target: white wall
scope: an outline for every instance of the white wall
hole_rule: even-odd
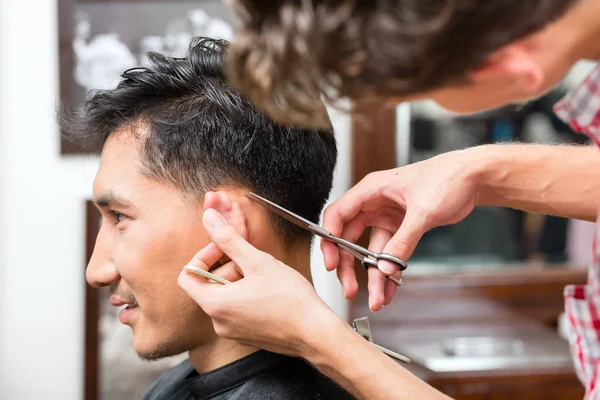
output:
[[[4,201],[5,193],[3,189],[4,187],[4,177],[5,173],[4,164],[4,134],[2,128],[2,122],[5,118],[4,107],[4,98],[0,94],[0,291],[3,289],[3,273],[5,269],[5,262],[4,243],[5,241],[3,225],[3,219]],[[0,93],[3,93],[3,81],[1,77],[3,76],[3,63],[5,59],[3,56],[3,31],[1,27],[3,12],[3,5],[0,1]],[[2,378],[6,373],[6,367],[0,361],[0,386],[2,383]],[[0,347],[0,360],[3,360],[3,350],[1,344]],[[2,342],[1,321],[0,323],[0,343]],[[2,306],[2,297],[0,292],[0,313]]]
[[[0,184],[0,311],[0,398],[4,400],[55,399],[78,399],[82,397],[83,363],[84,227],[84,200],[91,195],[91,184],[97,168],[97,160],[93,158],[60,158],[58,132],[53,118],[58,94],[56,0],[0,0],[0,6]],[[320,266],[320,253],[315,253],[315,281],[320,293],[335,310],[344,315],[346,308],[334,273],[326,274]],[[341,155],[333,197],[337,197],[347,188],[349,181],[349,138],[347,117],[336,118]]]
[[[1,235],[4,250],[0,294],[0,363],[2,370],[0,385],[0,399],[80,399],[82,391],[83,350],[84,216],[83,199],[89,196],[97,164],[95,159],[64,159],[59,157],[59,142],[54,117],[58,88],[56,6],[55,1],[35,1],[3,0],[0,24],[3,62],[0,78],[2,113],[0,124],[3,140],[1,151],[4,199],[1,211]]]
[[[338,156],[337,165],[334,176],[334,182],[330,197],[328,204],[340,197],[345,191],[349,189],[351,182],[351,121],[348,115],[330,108],[329,111],[336,133],[336,138],[338,145]],[[325,269],[322,254],[320,250],[320,240],[317,238],[314,242],[311,257],[311,263],[314,286],[319,294],[330,307],[343,318],[347,321],[349,316],[348,303],[344,296],[335,272],[327,272]]]

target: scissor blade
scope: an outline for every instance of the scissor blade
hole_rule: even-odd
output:
[[[407,357],[388,349],[382,346],[376,344],[372,342],[369,343],[371,343],[377,348],[385,354],[395,359],[404,363],[411,363],[411,359]]]
[[[327,231],[318,225],[313,223],[302,217],[270,201],[260,196],[253,193],[248,193],[251,197],[259,202],[269,210],[290,222],[319,236],[330,239],[333,237],[330,232]]]
[[[345,251],[350,254],[363,263],[367,261],[368,258],[356,251],[348,247],[343,245],[339,245],[339,247]],[[375,263],[376,266],[377,261],[375,260],[372,261]]]
[[[353,250],[355,257],[362,260],[365,256],[376,257],[376,253],[373,252],[356,244],[335,236],[320,226],[311,222],[300,216],[260,196],[253,193],[249,193],[249,197],[254,200],[257,201],[270,211],[280,216],[288,221],[321,237],[331,241],[347,249]]]

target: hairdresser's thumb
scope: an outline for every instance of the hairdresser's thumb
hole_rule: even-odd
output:
[[[251,266],[253,260],[261,258],[264,253],[260,251],[247,242],[215,209],[208,209],[204,212],[203,219],[203,223],[206,230],[213,243],[225,254],[241,268],[242,270]]]

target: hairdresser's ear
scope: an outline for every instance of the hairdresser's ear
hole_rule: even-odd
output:
[[[509,82],[520,86],[522,90],[532,94],[537,93],[542,89],[545,80],[544,71],[532,55],[525,44],[519,43],[515,43],[504,47],[498,50],[488,57],[488,59],[468,75],[473,83],[478,83],[491,80],[500,80]]]
[[[248,233],[247,220],[239,203],[225,190],[217,190],[215,191],[210,191],[206,193],[202,212],[207,209],[211,208],[216,210],[225,218],[227,222],[237,230],[241,236],[248,240]]]

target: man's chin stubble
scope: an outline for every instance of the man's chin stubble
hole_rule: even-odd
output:
[[[181,340],[177,339],[170,339],[168,342],[162,343],[156,348],[150,351],[137,351],[138,356],[142,359],[148,361],[156,361],[161,359],[170,357],[178,355],[185,352],[189,350],[187,346]]]

